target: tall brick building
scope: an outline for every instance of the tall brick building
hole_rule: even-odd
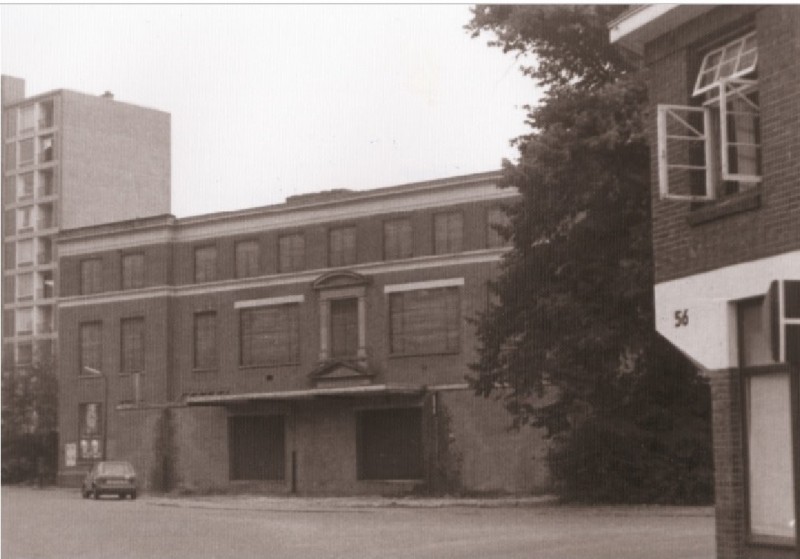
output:
[[[487,282],[495,275],[506,247],[493,227],[516,192],[495,187],[501,173],[487,173],[362,192],[338,191],[294,197],[281,205],[178,219],[168,215],[72,229],[59,235],[60,297],[60,480],[66,484],[77,482],[92,462],[104,457],[132,459],[146,487],[162,477],[165,457],[180,485],[197,488],[230,487],[298,493],[406,492],[414,490],[533,491],[547,487],[546,450],[532,431],[507,432],[508,418],[499,401],[476,398],[464,381],[475,355],[472,318],[487,305]]]
[[[797,511],[800,506],[800,322],[800,9],[796,6],[706,6],[649,5],[632,8],[611,24],[611,40],[643,56],[649,83],[652,160],[652,206],[657,330],[694,361],[711,380],[716,494],[717,551],[720,558],[798,557]]]
[[[36,360],[49,361],[54,354],[57,337],[56,287],[58,283],[58,270],[54,239],[59,230],[123,219],[161,214],[170,212],[170,114],[115,101],[109,92],[98,97],[67,90],[56,90],[26,98],[24,80],[2,75],[2,167],[3,247],[2,258],[3,280],[3,353],[22,367]]]

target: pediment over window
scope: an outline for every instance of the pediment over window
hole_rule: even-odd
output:
[[[351,271],[333,271],[322,275],[313,282],[312,286],[315,290],[334,289],[365,286],[371,282],[370,278]]]
[[[309,374],[314,385],[318,387],[357,386],[367,385],[371,384],[375,375],[366,368],[357,363],[351,361],[337,360],[330,360],[322,363]]]

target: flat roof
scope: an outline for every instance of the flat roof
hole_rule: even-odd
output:
[[[647,4],[635,6],[627,10],[608,24],[611,43],[619,44],[636,53],[642,54],[646,43],[715,8],[715,5],[657,4]]]

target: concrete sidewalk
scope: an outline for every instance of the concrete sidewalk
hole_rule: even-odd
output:
[[[556,509],[611,516],[645,515],[652,516],[698,516],[707,517],[713,515],[713,507],[641,506],[592,506],[560,505],[557,497],[552,495],[519,497],[471,498],[445,497],[441,498],[364,496],[354,497],[313,497],[246,495],[231,495],[149,496],[146,503],[155,506],[204,509],[303,512],[324,512],[340,510],[363,510],[392,508],[425,509],[463,508],[486,509],[513,508],[529,508]]]

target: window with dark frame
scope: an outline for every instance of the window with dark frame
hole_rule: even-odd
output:
[[[237,278],[244,278],[257,276],[260,274],[259,265],[259,257],[260,247],[257,240],[247,240],[243,241],[239,241],[235,243],[235,265]]]
[[[299,305],[295,304],[240,309],[240,362],[241,366],[273,366],[295,364],[299,362]]]
[[[392,355],[416,355],[460,352],[461,346],[460,305],[460,293],[457,287],[442,288],[407,291],[389,294],[390,334],[390,350]]]
[[[303,234],[294,234],[290,235],[281,236],[278,243],[279,255],[279,271],[284,273],[303,270],[305,267],[305,238]]]
[[[391,260],[409,258],[413,257],[413,242],[411,221],[408,219],[397,219],[384,222],[384,259]]]
[[[144,323],[144,318],[140,317],[136,317],[121,320],[121,358],[120,369],[122,373],[132,373],[144,371],[144,354],[145,356],[144,339],[145,332]]]
[[[121,262],[122,290],[135,289],[144,287],[144,253],[132,253],[122,255]]]
[[[197,370],[211,370],[217,368],[218,364],[217,341],[217,314],[213,311],[207,311],[194,314],[194,350],[193,367]]]
[[[216,246],[205,246],[195,248],[194,253],[194,281],[197,283],[217,280],[217,250]]]
[[[358,298],[348,298],[346,299],[334,299],[330,301],[330,353],[332,358],[352,358],[358,354],[359,344]]]
[[[329,231],[329,265],[333,267],[344,266],[349,266],[356,263],[356,228],[353,226],[333,228]]]
[[[99,258],[94,258],[81,261],[80,266],[81,277],[80,290],[82,295],[97,293],[103,291],[103,275],[102,260]]]
[[[93,322],[81,323],[79,327],[79,339],[80,345],[79,362],[80,368],[79,375],[86,375],[97,374],[97,371],[102,372],[102,323],[98,321]]]
[[[463,216],[461,212],[447,212],[434,215],[434,254],[445,254],[459,252],[463,251]]]

